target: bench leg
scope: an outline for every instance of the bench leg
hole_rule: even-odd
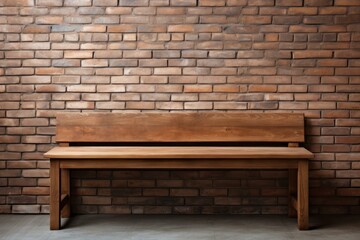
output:
[[[289,169],[289,178],[288,197],[288,216],[291,217],[296,217],[297,215],[297,210],[295,209],[294,208],[292,200],[293,197],[296,197],[297,191],[297,169]]]
[[[309,197],[308,190],[309,192],[308,185],[308,161],[306,160],[299,160],[298,163],[298,193],[297,195],[298,209],[297,213],[298,217],[298,226],[299,230],[307,230],[309,227]]]
[[[61,169],[61,193],[69,196],[69,199],[67,203],[63,208],[61,211],[61,214],[63,218],[69,218],[71,215],[70,195],[70,170],[68,169]]]
[[[60,164],[59,160],[50,160],[50,230],[59,230],[60,228],[61,221],[60,216],[60,203],[61,193],[60,195],[61,187],[61,179],[60,168]]]

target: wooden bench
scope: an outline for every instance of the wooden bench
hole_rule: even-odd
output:
[[[190,113],[59,113],[56,118],[57,126],[56,141],[60,144],[46,153],[45,157],[50,158],[50,229],[55,230],[61,227],[61,216],[70,218],[70,169],[208,169],[212,170],[225,169],[289,169],[289,216],[298,218],[298,229],[303,230],[308,229],[308,159],[313,157],[312,153],[298,145],[304,141],[304,114],[282,113],[252,113],[192,112]]]

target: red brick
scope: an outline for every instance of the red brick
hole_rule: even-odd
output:
[[[7,146],[7,150],[11,152],[17,152],[15,151],[22,152],[31,152],[35,151],[36,148],[35,145],[31,144],[10,144]]]
[[[36,214],[40,213],[40,205],[14,205],[12,209],[12,213],[20,213],[25,214],[23,213],[32,214]]]
[[[307,6],[332,6],[333,4],[333,0],[305,0],[305,1],[304,5]]]
[[[356,136],[338,136],[340,137],[336,137],[335,140],[336,143],[347,144],[359,144],[360,142],[360,137]]]
[[[345,67],[347,64],[346,60],[327,59],[322,59],[317,61],[318,66],[323,67],[321,66],[326,66],[341,67]]]
[[[129,59],[113,59],[115,60],[110,60],[109,63],[110,67],[133,67],[138,66],[138,62],[137,60]]]
[[[104,59],[105,60],[101,59],[91,59],[87,60],[82,60],[81,65],[84,67],[104,67],[108,66],[108,61]]]
[[[193,32],[194,30],[194,26],[192,25],[169,25],[168,28],[168,32]]]
[[[177,110],[184,109],[183,103],[179,102],[157,102],[156,105],[156,109],[160,109],[173,110]]]
[[[129,92],[153,92],[155,91],[155,87],[152,85],[127,85],[126,87],[126,91]]]
[[[156,8],[152,7],[135,7],[133,13],[136,15],[155,15],[156,11]]]
[[[170,196],[198,196],[199,194],[198,190],[196,189],[184,189],[178,188],[180,189],[171,189],[170,192]]]
[[[114,68],[99,68],[95,70],[97,76],[98,75],[106,75],[111,76],[122,75],[124,72],[122,68],[118,68],[112,67]]]
[[[213,104],[210,102],[185,102],[184,108],[187,109],[211,109],[213,108]]]
[[[24,187],[23,190],[23,194],[26,195],[48,195],[49,193],[49,187]]]
[[[328,58],[332,57],[332,51],[322,50],[307,50],[305,51],[294,51],[293,55],[295,59],[296,58]]]
[[[210,75],[210,69],[211,68],[200,67],[196,67],[190,68],[190,67],[188,68],[183,68],[183,75]],[[221,71],[217,73],[213,72],[211,74],[214,75],[225,75],[227,74],[223,72],[225,71]],[[221,70],[224,68],[215,68],[213,69]]]
[[[358,178],[359,174],[360,174],[360,170],[339,170],[338,172],[337,170],[336,176],[339,178]]]
[[[109,14],[131,14],[131,8],[129,7],[106,7],[106,13]]]
[[[37,85],[35,91],[38,92],[65,92],[65,87],[60,85]]]
[[[72,102],[68,102],[66,103],[66,107],[70,109],[94,109],[94,102],[87,102],[76,101]]]
[[[227,100],[227,95],[223,93],[201,93],[199,97],[199,100],[202,101],[223,101]]]
[[[358,68],[337,68],[335,72],[336,75],[346,75],[344,76],[353,75],[359,75],[360,73],[360,69]]]
[[[330,26],[325,25],[321,25],[319,28],[319,32],[331,33],[332,32],[336,33],[339,32],[344,32],[346,31],[346,27],[341,25],[328,25]]]
[[[82,28],[82,32],[105,32],[106,30],[106,26],[104,25],[84,25]],[[118,28],[112,28],[116,33],[116,29]]]
[[[9,59],[19,59],[17,58],[22,59],[33,58],[34,56],[34,51],[12,51],[8,52],[5,52],[5,57]]]
[[[180,75],[181,73],[181,68],[174,68],[176,67],[171,68],[167,67],[168,68],[155,68],[154,70],[154,74],[157,75]]]
[[[321,76],[324,75],[333,75],[334,73],[334,69],[332,68],[313,68],[311,69],[305,69],[304,73],[307,75],[317,75]]]
[[[97,102],[96,104],[96,108],[99,109],[125,109],[125,103],[123,102]]]
[[[108,27],[108,32],[112,33],[113,32],[136,32],[136,27],[135,25],[127,24],[122,24],[120,25],[116,25],[112,26],[112,25]]]
[[[247,103],[233,102],[214,102],[214,109],[218,109],[218,110],[222,109],[225,110],[232,109],[234,110],[247,109]]]
[[[222,49],[223,45],[223,43],[219,41],[212,41],[210,42],[201,42],[197,44],[197,48],[200,49]]]
[[[249,92],[276,92],[277,88],[277,86],[275,85],[250,85],[249,88]]]
[[[70,0],[65,0],[64,5],[65,6],[91,6],[91,0],[81,0],[74,2]]]
[[[336,109],[336,103],[334,102],[309,102],[309,109]]]
[[[346,6],[360,6],[360,3],[358,1],[354,0],[335,0],[335,5]]]
[[[170,0],[170,5],[173,6],[196,6],[197,3],[196,2],[198,1],[194,0]]]
[[[210,85],[185,85],[184,88],[184,92],[211,92],[212,90],[212,86]]]
[[[123,93],[119,95],[114,95],[113,98],[113,100],[122,101],[139,101],[140,99],[140,94],[134,93]]]
[[[270,24],[271,22],[271,17],[269,16],[243,16],[240,21],[245,24]]]
[[[183,86],[181,85],[157,85],[155,89],[156,91],[154,92],[165,92],[169,93],[182,92],[183,88]]]
[[[119,2],[119,6],[147,6],[149,2],[149,0],[120,0]],[[109,3],[117,5],[117,1],[115,0],[116,1],[112,1]],[[105,5],[105,6],[109,6],[111,4],[105,3],[101,3]],[[100,2],[101,2],[101,0],[97,0]],[[107,0],[109,1],[111,0]]]
[[[276,69],[271,67],[256,68],[254,67],[255,68],[250,68],[249,70],[249,74],[254,75],[275,75],[276,73]]]
[[[276,5],[279,6],[302,6],[303,4],[303,0],[276,0]]]
[[[152,72],[151,69],[147,68],[141,68],[137,67],[139,68],[125,68],[124,71],[124,75],[143,75],[141,76],[146,75],[151,75]]]
[[[172,67],[173,66],[188,67],[192,67],[196,66],[196,60],[194,59],[170,59],[168,62],[168,66]],[[166,66],[166,60],[161,60],[161,66]]]
[[[225,0],[199,0],[199,6],[225,6]]]
[[[224,42],[224,49],[238,50],[241,49],[250,49],[252,45],[250,42],[249,42],[228,41]],[[264,46],[268,44],[269,43],[261,43],[257,43],[258,47],[260,46]],[[221,47],[219,44],[218,48],[212,48],[215,49],[221,49]],[[208,48],[204,48],[207,49],[213,49],[210,47]],[[274,43],[270,43],[269,42],[270,45]]]
[[[337,194],[339,194],[339,196],[359,196],[360,194],[360,189],[352,188],[340,188],[337,190]],[[343,204],[343,202],[340,203]]]
[[[92,58],[93,52],[91,51],[65,51],[64,54],[64,58]]]
[[[321,7],[323,8],[319,8],[319,14],[325,15],[340,14],[345,14],[346,12],[346,8],[344,7]]]
[[[288,14],[291,15],[316,15],[317,11],[317,8],[313,7],[290,7],[288,10]]]
[[[59,75],[64,74],[64,69],[62,68],[54,68],[51,67],[47,68],[36,68],[35,70],[35,74],[44,75]]]
[[[303,22],[306,24],[329,24],[334,22],[334,18],[331,16],[306,16],[305,18],[304,16]]]
[[[59,16],[39,16],[41,17],[37,17],[35,21],[36,24],[50,24],[48,25],[55,24],[61,24],[63,21],[63,17]]]
[[[36,51],[35,53],[35,57],[38,58],[62,58],[63,54],[63,51],[57,51],[53,50],[55,51]]]
[[[273,19],[273,23],[276,24],[299,24],[302,20],[303,19],[299,16],[274,16]]]
[[[25,143],[50,143],[51,141],[50,142],[50,137],[48,136],[38,136],[34,135],[32,136],[23,136],[22,138],[22,142]]]
[[[183,94],[172,94],[171,97],[171,101],[175,102],[178,101],[196,101],[198,100],[198,96],[197,94],[193,94],[189,93],[190,94],[185,93]]]
[[[315,26],[298,25],[297,25],[291,25],[289,31],[289,32],[306,33],[312,33],[317,32],[317,27]]]
[[[126,102],[125,108],[128,109],[143,109],[141,110],[148,109],[154,109],[155,107],[155,103],[153,102]]]
[[[155,93],[144,93],[146,94],[142,94],[142,100],[147,101],[168,101],[170,100],[170,96],[169,94]],[[162,102],[158,104],[164,103]]]
[[[213,89],[214,92],[226,92],[230,93],[231,92],[239,92],[239,86],[237,85],[226,84],[222,85],[215,85]]]
[[[32,68],[6,68],[5,73],[7,75],[30,75],[34,74],[34,69]]]
[[[58,6],[62,6],[63,2],[62,0],[39,0],[36,2],[37,6],[47,7]]]
[[[275,64],[276,63],[272,60],[255,59],[248,59],[248,61],[247,59],[245,63],[244,61],[244,67],[245,65],[254,66],[274,66]]]
[[[253,0],[247,3],[249,4],[247,5],[252,6],[273,6],[274,4],[274,0]],[[246,2],[242,0],[229,0],[228,3],[228,5],[238,5],[238,4],[242,6],[242,5],[246,5]]]
[[[93,196],[83,196],[82,199],[83,204],[100,205],[110,205],[111,203],[111,198],[109,197]]]
[[[185,14],[185,8],[181,8],[177,7],[178,8],[168,7],[164,7],[162,8],[158,8],[157,10],[157,14],[160,15],[172,15]]]

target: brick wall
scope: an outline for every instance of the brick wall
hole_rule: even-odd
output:
[[[41,155],[53,146],[55,129],[54,114],[63,111],[240,111],[302,112],[306,114],[307,147],[317,155],[311,163],[311,213],[360,213],[360,0],[101,0],[0,0],[0,213],[48,213],[49,191],[49,162]],[[73,171],[72,176],[74,211],[84,213],[175,213],[257,213],[286,213],[287,172],[280,171]]]

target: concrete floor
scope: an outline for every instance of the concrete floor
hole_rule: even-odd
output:
[[[141,239],[154,240],[171,240],[175,239],[188,240],[227,240],[238,239],[245,240],[249,239],[253,240],[262,239],[276,240],[287,239],[322,239],[331,240],[333,239],[360,240],[360,216],[340,216],[336,215],[332,216],[311,216],[311,230],[307,231],[298,231],[296,227],[296,220],[287,218],[286,216],[260,215],[248,215],[226,216],[222,215],[200,216],[188,216],[180,215],[176,216],[152,215],[153,216],[133,215],[128,216],[120,215],[80,215],[73,217],[70,222],[63,219],[63,227],[65,223],[65,228],[59,231],[49,231],[49,215],[0,215],[0,239],[12,239],[17,240],[24,239],[28,240],[57,239],[69,239],[74,240],[83,239],[92,240],[116,239],[137,240]]]

